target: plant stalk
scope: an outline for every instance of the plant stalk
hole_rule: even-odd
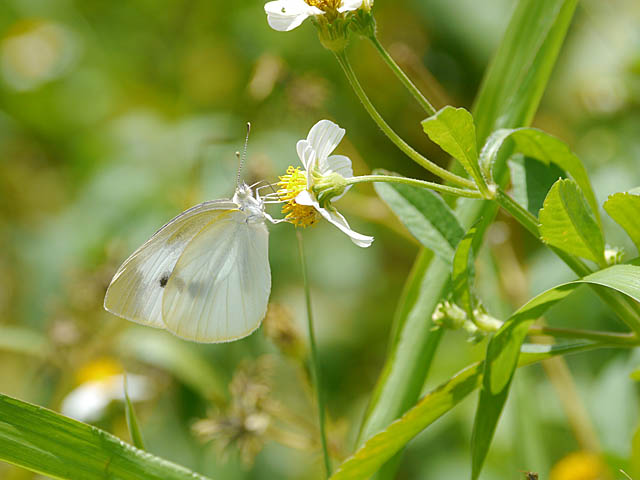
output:
[[[397,134],[386,122],[373,105],[358,80],[344,52],[335,52],[336,57],[352,87],[362,103],[365,109],[371,117],[387,137],[404,153],[411,159],[430,172],[446,181],[458,186],[468,188],[475,189],[476,187],[473,181],[457,175],[435,164],[423,156],[414,149]]]
[[[529,336],[550,336],[556,338],[562,338],[581,339],[598,341],[609,345],[636,346],[640,345],[640,340],[637,335],[630,333],[621,333],[613,332],[593,331],[574,329],[549,327],[545,325],[534,325],[529,328],[528,333]]]
[[[300,230],[296,230],[303,282],[305,293],[307,316],[311,357],[312,373],[315,386],[318,408],[319,426],[326,473],[326,479],[331,475],[331,461],[329,453],[325,424],[325,408],[324,397],[320,381],[320,373],[316,342],[313,321],[310,287],[308,277],[302,234]]]
[[[385,62],[401,82],[413,96],[427,114],[431,116],[435,114],[436,110],[433,106],[417,87],[413,83],[402,69],[397,64],[379,41],[375,33],[367,37],[371,42]]]
[[[351,177],[346,179],[348,185],[359,183],[372,183],[376,182],[383,183],[396,183],[434,190],[442,193],[446,193],[462,197],[479,199],[483,198],[482,194],[477,190],[467,190],[422,180],[405,177],[386,175],[365,175],[361,176]]]

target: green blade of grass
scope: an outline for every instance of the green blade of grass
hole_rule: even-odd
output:
[[[124,377],[125,410],[126,422],[133,445],[140,450],[146,450],[146,449],[142,434],[134,407],[128,393],[128,384],[126,374]]]
[[[158,480],[207,480],[206,478],[187,469],[133,447],[107,432],[61,415],[47,409],[0,394],[0,460],[55,478],[73,480],[81,479]]]

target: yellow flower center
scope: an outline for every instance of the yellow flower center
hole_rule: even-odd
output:
[[[282,213],[285,214],[285,219],[289,222],[297,226],[307,227],[315,224],[319,218],[319,214],[313,206],[300,205],[295,200],[298,194],[307,189],[307,182],[305,173],[298,168],[294,168],[293,166],[289,166],[285,175],[279,177],[280,181],[277,184],[279,188],[276,192],[281,201],[286,202],[282,208]]]
[[[324,11],[335,11],[341,6],[342,0],[304,0],[308,5],[316,7]]]

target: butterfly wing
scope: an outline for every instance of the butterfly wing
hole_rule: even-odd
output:
[[[186,339],[207,343],[226,342],[247,336],[259,326],[265,315],[271,286],[271,278],[268,257],[268,232],[264,222],[252,223],[244,212],[236,210],[217,217],[193,238],[179,258],[164,290],[162,306],[163,319],[167,329],[176,335]]]
[[[162,318],[162,298],[165,287],[178,259],[188,244],[200,231],[217,218],[232,210],[237,210],[237,205],[227,200],[214,200],[197,205],[177,216],[160,229],[128,258],[117,271],[106,293],[104,305],[106,310],[128,320],[158,328],[165,328]]]

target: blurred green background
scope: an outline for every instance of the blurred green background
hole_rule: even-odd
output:
[[[367,117],[330,53],[322,49],[309,22],[293,32],[279,33],[268,28],[261,1],[184,0],[108,2],[96,0],[3,0],[0,4],[0,392],[81,417],[77,402],[92,414],[83,418],[128,440],[119,388],[109,384],[124,370],[134,375],[136,406],[149,451],[217,479],[320,479],[321,463],[313,406],[302,361],[306,347],[304,304],[294,232],[288,224],[271,227],[272,308],[265,327],[241,342],[200,346],[118,319],[102,310],[103,294],[117,266],[161,225],[191,204],[231,195],[247,120],[253,125],[244,179],[276,181],[289,165],[298,165],[294,144],[321,118],[332,119],[348,131],[337,152],[351,156],[357,175],[380,167],[419,177],[425,174],[400,154]],[[350,454],[368,397],[384,359],[394,310],[418,247],[369,187],[356,187],[338,205],[357,231],[377,237],[371,249],[360,249],[326,222],[305,231],[324,383],[327,392],[332,447],[337,458]],[[640,5],[636,0],[582,1],[534,125],[566,140],[587,164],[600,202],[611,193],[640,185]],[[617,468],[628,467],[632,435],[638,423],[639,389],[629,375],[640,363],[638,353],[605,351],[568,358],[572,382],[563,368],[533,366],[519,372],[482,479],[517,478],[528,469],[546,475],[565,455],[592,447],[603,450],[613,476],[571,477],[556,470],[554,479],[618,478]],[[500,40],[514,4],[509,0],[378,0],[374,8],[383,44],[436,105],[470,106],[490,56]],[[570,272],[503,215],[490,231],[478,265],[478,290],[492,313],[504,316],[534,293],[570,277]],[[469,470],[469,441],[475,399],[468,400],[411,443],[397,478],[466,478]],[[353,40],[349,52],[362,83],[387,120],[414,146],[443,165],[448,159],[420,133],[423,114],[366,42]],[[589,291],[582,291],[552,311],[546,320],[555,325],[620,330],[624,329]],[[484,344],[471,345],[461,332],[448,333],[437,354],[428,390],[483,354]],[[608,243],[634,251],[621,229],[606,221]],[[0,464],[1,479],[36,478],[28,472]]]

